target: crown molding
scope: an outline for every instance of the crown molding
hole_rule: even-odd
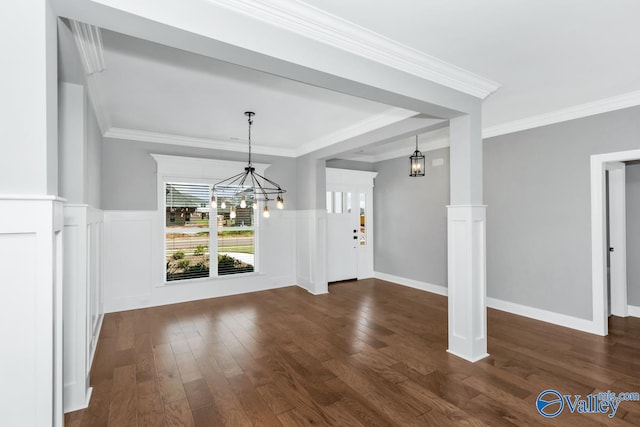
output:
[[[147,142],[182,146],[240,152],[247,152],[247,145],[243,143],[218,140],[212,139],[192,137],[139,130],[111,127],[103,136],[108,138]],[[296,157],[295,150],[262,146],[252,144],[252,152],[255,154],[261,154],[288,157]]]
[[[87,93],[95,114],[100,129],[103,134],[111,127],[110,116],[105,107],[105,101],[102,79],[102,73],[106,68],[103,52],[103,47],[100,28],[94,26],[70,19],[71,31],[85,71],[87,87]]]
[[[627,108],[640,105],[640,90],[620,95],[582,104],[538,115],[512,121],[501,124],[488,127],[483,129],[482,136],[484,139],[553,124],[571,120],[590,116]]]
[[[305,143],[296,150],[296,156],[301,156],[349,139],[372,131],[395,123],[416,115],[414,112],[394,107],[347,127]]]
[[[473,96],[483,99],[499,88],[500,84],[453,65],[346,20],[300,1],[288,0],[210,0],[208,1],[235,12],[300,35],[316,41],[408,73]]]
[[[86,74],[90,75],[104,71],[106,68],[104,60],[102,39],[100,29],[98,27],[70,19],[71,30],[83,64]]]

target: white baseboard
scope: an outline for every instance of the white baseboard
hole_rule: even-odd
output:
[[[595,333],[592,321],[549,311],[489,297],[486,297],[487,307],[529,318],[589,333]]]
[[[640,318],[640,306],[636,306],[628,305],[628,316]]]
[[[523,305],[493,298],[487,297],[486,302],[487,307],[529,318],[589,333],[595,333],[592,321]],[[436,285],[401,277],[379,272],[374,272],[374,277],[383,280],[425,291],[440,295],[447,296],[447,287]],[[629,306],[629,315],[632,316],[640,317],[640,307]]]
[[[374,271],[374,277],[378,279],[387,281],[413,288],[433,293],[440,295],[447,296],[448,292],[446,287],[429,283],[406,278],[401,277],[384,273]]]
[[[80,401],[74,402],[65,402],[64,413],[67,413],[85,409],[89,406],[92,394],[93,387],[89,387],[86,392],[84,399],[77,399]],[[66,391],[72,388],[71,386],[65,386],[65,390],[69,395],[74,391],[72,390]]]
[[[249,277],[250,282],[243,282],[235,278],[220,279],[207,282],[203,280],[202,284],[209,284],[210,288],[202,288],[195,289],[189,284],[174,284],[155,287],[152,294],[118,298],[105,301],[104,313],[111,313],[181,303],[213,298],[237,295],[292,286],[298,286],[290,280],[279,283],[269,283],[268,279],[263,282],[258,280],[263,276],[258,275]]]

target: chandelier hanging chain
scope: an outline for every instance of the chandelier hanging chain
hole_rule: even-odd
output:
[[[248,164],[250,168],[252,165],[252,161],[251,140],[251,129],[253,122],[252,118],[255,113],[251,112],[244,112],[246,113],[244,114],[248,116],[248,125],[249,123],[248,130]]]

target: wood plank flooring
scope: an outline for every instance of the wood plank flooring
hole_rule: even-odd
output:
[[[567,394],[587,394],[602,391],[640,391],[640,318],[610,318],[610,336],[598,337],[493,310],[488,312],[489,357],[473,365],[447,353],[447,298],[373,279],[331,285],[329,295],[314,296],[295,287],[105,315],[91,377],[93,394],[89,408],[66,415],[66,426],[322,426],[522,426],[526,425],[601,426],[640,426],[640,402],[623,402],[613,420],[601,414],[572,414],[565,411],[555,419],[543,418],[534,408],[538,393],[550,387]]]

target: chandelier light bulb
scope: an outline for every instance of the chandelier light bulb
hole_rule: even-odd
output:
[[[220,207],[222,208],[220,209],[226,209],[226,203],[224,199],[221,203]]]
[[[247,207],[246,198],[246,196],[243,196],[241,201],[240,204],[240,208],[244,209],[245,208]]]
[[[232,207],[230,213],[230,217],[231,219],[235,219],[236,217],[236,213],[235,208]]]
[[[284,207],[284,201],[282,197],[280,196],[277,197],[277,202],[276,207],[279,209],[283,209]]]
[[[255,211],[258,207],[258,205],[257,201],[254,201],[252,205],[252,206]]]
[[[269,218],[270,216],[270,212],[268,206],[265,205],[264,209],[263,210],[263,217],[265,218]]]

